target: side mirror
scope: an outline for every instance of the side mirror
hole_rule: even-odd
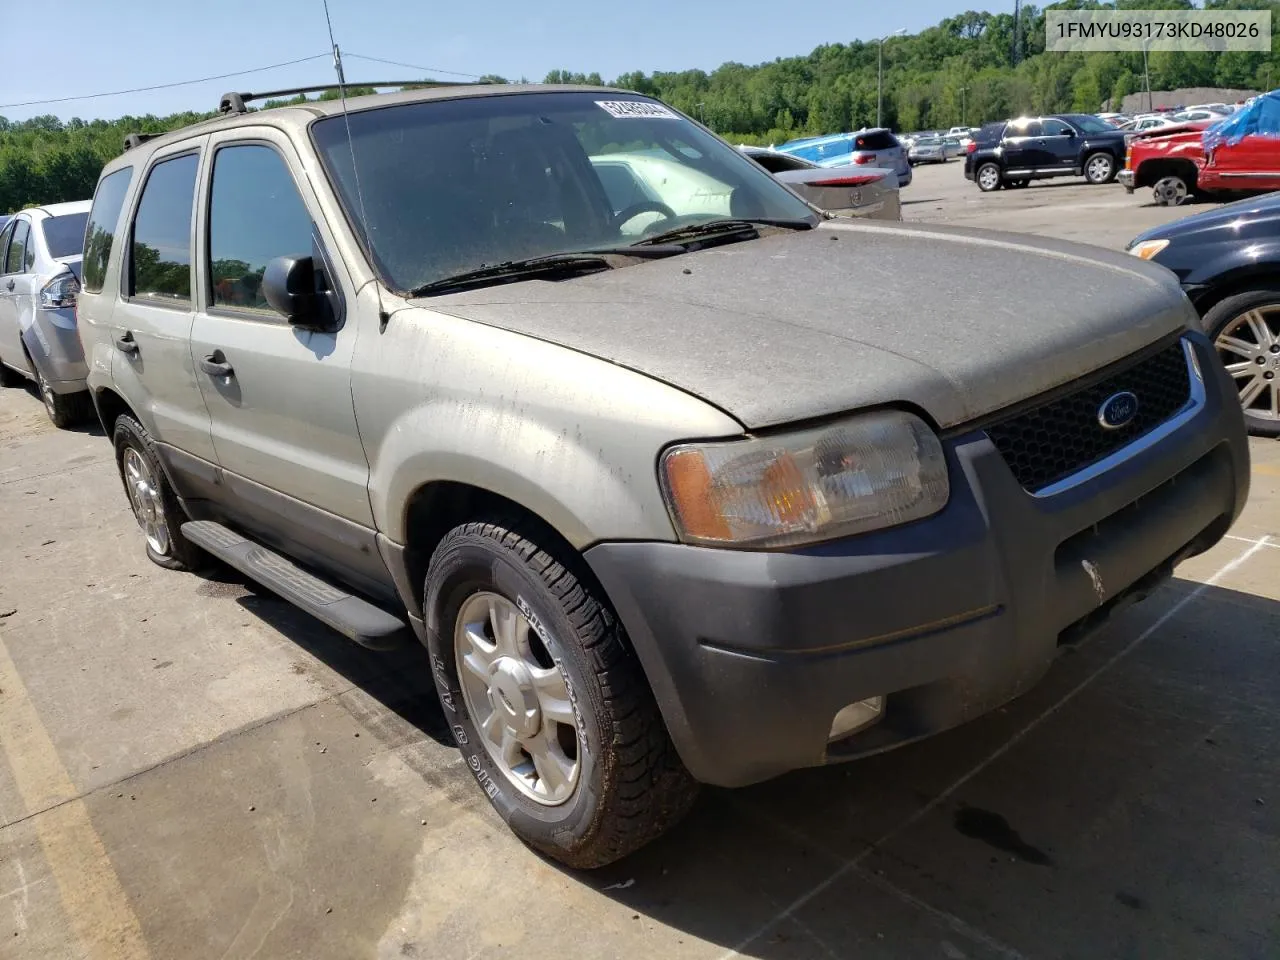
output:
[[[320,298],[316,289],[314,263],[312,257],[291,257],[283,256],[272,259],[266,266],[262,281],[262,294],[271,307],[285,317],[290,324],[303,327],[321,327],[322,312]]]

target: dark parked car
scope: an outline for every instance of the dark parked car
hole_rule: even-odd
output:
[[[1280,437],[1280,192],[1226,205],[1148,230],[1132,240],[1127,249],[1135,255],[1171,269],[1202,316],[1204,328],[1238,388],[1248,427],[1257,435]]]
[[[982,191],[994,191],[1001,187],[1026,186],[1031,180],[1065,176],[1084,176],[1091,184],[1111,183],[1122,164],[1125,153],[1125,133],[1092,115],[1065,114],[1033,118],[1025,118],[984,125],[970,146],[965,161],[965,177],[976,182]]]

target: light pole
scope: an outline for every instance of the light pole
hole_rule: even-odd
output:
[[[883,75],[883,42],[891,37],[904,35],[907,29],[903,28],[876,40],[878,47],[878,73],[877,96],[877,127],[882,126],[882,97]]]
[[[1142,49],[1144,65],[1144,84],[1147,95],[1147,113],[1152,112],[1152,96],[1150,82],[1148,60],[1148,50],[1150,39],[1143,40]]]

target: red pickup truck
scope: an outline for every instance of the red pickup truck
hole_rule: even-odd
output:
[[[1193,194],[1235,191],[1266,191],[1280,189],[1280,95],[1273,93],[1256,98],[1227,120],[1212,124],[1202,122],[1164,129],[1136,137],[1127,144],[1124,170],[1116,178],[1131,194],[1137,187],[1152,187],[1155,203],[1162,205],[1178,205]]]

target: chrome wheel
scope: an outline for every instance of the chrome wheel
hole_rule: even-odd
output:
[[[579,743],[576,719],[565,676],[525,615],[505,596],[481,591],[468,598],[460,610],[454,627],[454,649],[462,693],[469,713],[492,760],[512,784],[535,801],[550,806],[562,804],[571,797],[580,775]]]
[[[1095,154],[1088,162],[1086,166],[1086,177],[1091,183],[1098,184],[1104,183],[1110,179],[1113,169],[1113,162],[1109,156],[1102,154]]]
[[[1246,414],[1260,419],[1280,421],[1280,302],[1251,308],[1228,321],[1213,343],[1238,388],[1241,403]]]
[[[160,488],[147,462],[134,447],[127,447],[122,458],[122,464],[126,489],[135,517],[146,538],[149,547],[159,556],[166,556],[170,549],[170,540]]]
[[[1156,204],[1167,206],[1175,206],[1184,203],[1190,194],[1187,184],[1180,176],[1168,176],[1161,179],[1153,186],[1153,194]]]
[[[983,190],[990,191],[994,190],[999,186],[1000,176],[999,169],[995,166],[990,164],[981,168],[978,173],[978,179],[979,185]]]
[[[56,419],[58,414],[56,395],[51,386],[43,374],[37,369],[37,380],[42,400],[51,419]]]

